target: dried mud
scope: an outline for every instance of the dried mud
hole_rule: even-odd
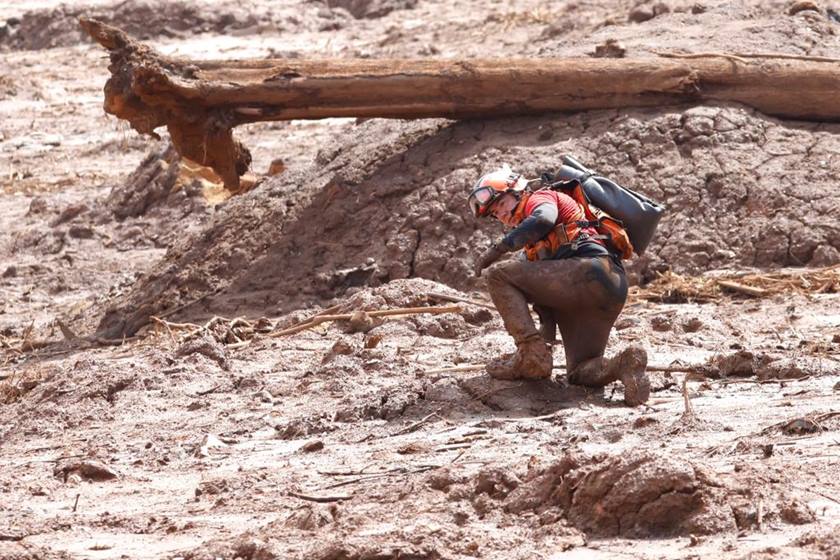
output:
[[[608,355],[640,343],[650,355],[652,398],[647,407],[626,408],[620,383],[596,391],[568,385],[563,369],[541,382],[500,381],[455,367],[482,363],[514,347],[471,269],[476,253],[501,233],[493,224],[476,222],[466,212],[463,195],[480,172],[505,162],[534,177],[570,152],[602,173],[663,202],[669,210],[648,253],[628,266],[635,283],[645,284],[664,270],[686,274],[831,265],[840,261],[837,181],[840,135],[838,124],[779,121],[737,105],[680,106],[466,122],[339,121],[254,124],[237,132],[255,153],[254,173],[275,169],[247,194],[227,199],[210,175],[102,114],[100,89],[107,76],[102,51],[79,39],[75,8],[39,0],[30,13],[0,3],[0,47],[10,71],[0,79],[0,295],[0,558],[502,559],[617,558],[837,558],[840,486],[835,475],[840,393],[840,316],[835,283],[780,291],[755,299],[738,294],[647,299],[636,289],[610,337]],[[839,28],[829,4],[802,9],[780,2],[583,1],[557,5],[525,0],[510,4],[422,1],[94,3],[96,13],[172,54],[205,58],[288,56],[587,56],[611,38],[630,56],[653,56],[659,51],[769,51],[839,57]],[[327,322],[285,337],[266,335],[330,308],[334,313],[447,304],[464,298],[457,313]],[[114,347],[88,335],[137,335]],[[703,377],[684,381],[679,364],[693,364]],[[169,329],[147,319],[168,312]],[[554,363],[565,362],[558,344]]]
[[[215,313],[251,312],[247,302],[257,301],[283,312],[311,302],[337,297],[356,286],[375,286],[395,279],[420,276],[463,289],[474,289],[480,284],[470,273],[477,248],[486,246],[498,235],[491,224],[477,224],[464,205],[464,190],[481,171],[505,161],[530,176],[556,167],[563,153],[573,153],[586,162],[597,161],[597,170],[662,202],[668,209],[652,247],[630,266],[638,283],[667,270],[689,274],[712,268],[832,265],[840,261],[840,232],[834,216],[840,206],[840,194],[835,192],[840,144],[837,125],[800,125],[793,130],[741,107],[703,107],[650,111],[632,110],[574,116],[509,119],[477,123],[362,123],[320,151],[314,170],[296,177],[270,178],[258,189],[226,205],[203,235],[177,245],[149,279],[104,318],[99,332],[107,337],[133,333],[146,321],[143,313],[163,311],[161,302],[185,301],[214,289],[223,291],[204,303]],[[287,189],[289,183],[314,187],[305,194]],[[762,147],[776,146],[787,153],[769,154]],[[239,262],[254,263],[243,272]]]

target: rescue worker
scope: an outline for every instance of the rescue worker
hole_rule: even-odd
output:
[[[486,366],[489,376],[501,379],[538,379],[551,377],[553,364],[552,347],[558,327],[565,350],[567,375],[569,383],[591,387],[602,387],[618,379],[623,383],[625,402],[633,407],[649,400],[650,384],[646,373],[647,355],[642,346],[632,345],[609,360],[604,355],[610,331],[626,300],[628,287],[620,257],[609,249],[590,221],[586,221],[583,205],[567,194],[550,189],[528,190],[528,181],[505,166],[480,178],[467,199],[474,217],[493,216],[511,231],[490,247],[476,262],[475,273],[478,277],[486,268],[489,293],[517,347],[514,354],[495,359]],[[497,262],[503,255],[524,248],[529,260],[514,259]],[[529,311],[529,303],[533,304],[542,324],[538,331]]]

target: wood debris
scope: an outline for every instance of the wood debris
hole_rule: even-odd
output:
[[[669,271],[660,275],[657,279],[643,287],[634,287],[631,292],[634,297],[650,301],[665,303],[708,302],[732,293],[754,297],[764,297],[784,293],[814,294],[819,293],[840,293],[840,264],[827,267],[812,269],[786,269],[775,272],[736,274],[721,276],[690,276],[678,274]]]
[[[249,122],[336,117],[384,118],[467,118],[647,106],[708,100],[740,102],[770,115],[806,120],[833,121],[840,119],[840,83],[834,59],[782,55],[707,53],[693,54],[661,53],[659,58],[511,58],[462,60],[390,59],[251,60],[233,61],[185,60],[164,56],[120,30],[95,19],[81,18],[80,23],[87,33],[110,52],[112,75],[105,88],[105,111],[128,121],[140,133],[157,136],[155,130],[166,125],[179,154],[214,170],[231,193],[246,191],[240,180],[251,164],[251,152],[232,135],[233,128]]]

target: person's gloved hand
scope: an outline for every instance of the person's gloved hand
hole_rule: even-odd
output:
[[[480,277],[483,270],[491,265],[499,259],[506,251],[502,243],[498,243],[491,246],[476,262],[474,272],[477,277]]]

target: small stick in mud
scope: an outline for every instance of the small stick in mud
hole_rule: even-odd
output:
[[[717,283],[722,287],[729,290],[734,291],[755,297],[761,297],[767,295],[767,291],[763,289],[745,285],[731,281],[723,280],[718,280]]]
[[[438,416],[443,407],[441,407],[427,415],[420,420],[390,435],[395,436],[404,435],[413,432],[417,430],[427,423],[431,418]]]
[[[319,496],[307,495],[289,491],[289,495],[306,501],[310,501],[320,503],[327,503],[339,501],[343,501],[351,499],[353,495],[343,495],[323,496]]]
[[[34,319],[30,324],[24,331],[21,342],[20,347],[20,351],[24,353],[27,349],[28,342],[34,327]],[[30,344],[29,349],[33,349]]]
[[[72,510],[72,511],[74,514],[77,510],[77,508],[80,496],[80,493],[77,493]]]
[[[748,58],[757,59],[774,59],[772,58],[795,60],[823,62],[840,62],[840,59],[830,57],[797,55],[786,53],[718,53],[714,52],[692,53],[671,53],[654,51],[657,55],[668,58],[681,58],[686,59],[709,58],[722,57],[744,63],[748,63]]]
[[[428,293],[428,297],[436,299],[440,299],[446,301],[467,303],[473,305],[487,308],[495,311],[495,306],[489,302],[483,302],[478,300],[456,296],[439,293]]]
[[[757,506],[757,511],[756,518],[758,530],[760,532],[764,532],[764,504],[762,499],[759,499]]]
[[[173,332],[170,326],[170,323],[166,321],[155,316],[151,316],[150,319],[157,324],[163,326],[167,332],[173,344],[177,344],[177,341]]]
[[[697,418],[690,400],[687,383],[691,374],[686,374],[683,378],[681,386],[685,409],[683,415],[683,420],[690,423],[696,422]]]
[[[62,334],[67,341],[71,343],[76,343],[83,342],[83,339],[77,335],[60,319],[56,319],[55,321],[59,328]]]
[[[442,307],[426,307],[404,308],[369,311],[363,313],[372,318],[380,317],[406,315],[425,314],[460,313],[462,310],[460,306],[446,306]],[[345,314],[313,316],[310,321],[279,331],[271,333],[269,337],[278,337],[292,334],[312,328],[322,323],[343,320],[349,320],[354,317],[352,313],[345,313]]]

